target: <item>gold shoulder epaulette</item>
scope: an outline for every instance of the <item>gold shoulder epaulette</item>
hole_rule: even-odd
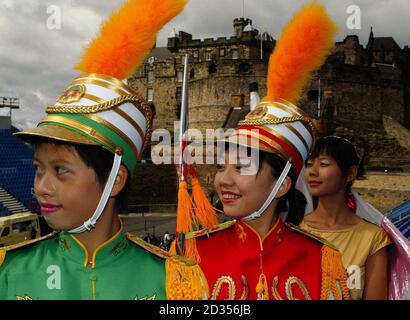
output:
[[[302,229],[298,226],[295,225],[291,223],[285,222],[285,225],[289,228],[296,232],[308,237],[321,243],[322,244],[330,247],[337,250],[337,248],[325,239],[311,233]]]
[[[320,300],[327,300],[331,297],[336,300],[350,300],[350,294],[347,285],[347,278],[346,271],[343,265],[341,253],[339,251],[336,247],[326,240],[316,235],[310,233],[291,223],[284,223],[287,227],[296,232],[312,239],[322,244],[322,256],[321,260],[322,274],[321,293]]]
[[[58,231],[54,231],[50,233],[41,237],[34,239],[25,241],[12,245],[1,248],[0,249],[0,266],[2,265],[5,259],[7,252],[8,252],[25,247],[38,242],[48,239],[58,234]]]
[[[145,241],[139,237],[130,233],[127,232],[126,235],[129,240],[133,243],[137,245],[155,255],[161,258],[168,260],[170,260],[179,264],[188,266],[192,266],[196,264],[196,262],[190,259],[176,255],[175,255],[156,246]]]
[[[207,298],[209,291],[207,281],[203,272],[197,263],[190,259],[175,255],[145,241],[139,237],[130,233],[126,233],[127,238],[133,243],[153,254],[161,258],[165,259],[166,289],[166,296],[168,300],[198,300]]]
[[[336,300],[350,300],[350,293],[347,286],[347,278],[346,271],[343,265],[341,254],[336,247],[326,240],[320,237],[310,233],[291,223],[284,223],[287,227],[296,232],[312,239],[322,244],[322,256],[321,260],[322,274],[321,293],[320,300],[327,300],[332,297]]]
[[[185,239],[189,239],[201,237],[206,235],[207,236],[212,233],[213,233],[227,229],[233,226],[236,222],[237,221],[232,220],[222,223],[218,224],[210,228],[198,230],[196,231],[190,232],[185,235]]]

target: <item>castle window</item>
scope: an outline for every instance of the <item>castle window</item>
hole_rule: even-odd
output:
[[[150,89],[147,89],[147,101],[149,102],[153,101],[153,93],[154,93],[152,88],[148,88]]]
[[[212,63],[208,66],[208,72],[209,74],[213,74],[217,72],[217,68],[216,64]]]
[[[199,57],[199,51],[197,50],[196,49],[193,53],[193,58],[198,59]]]
[[[154,71],[148,71],[147,77],[148,83],[152,83],[154,79]]]
[[[219,51],[219,56],[221,57],[225,57],[226,51],[226,49],[224,48],[220,48]]]
[[[183,71],[178,71],[177,74],[177,82],[183,82]]]
[[[177,105],[180,105],[182,102],[182,87],[177,87],[176,90],[176,97]]]
[[[239,53],[237,49],[232,49],[231,51],[231,55],[232,59],[239,59]]]
[[[206,52],[205,55],[205,60],[207,61],[211,61],[212,59],[212,52]]]
[[[249,73],[251,68],[249,64],[247,63],[241,63],[240,65],[239,63],[238,69],[238,73]]]
[[[190,72],[190,79],[194,79],[195,77],[195,69],[191,69]]]

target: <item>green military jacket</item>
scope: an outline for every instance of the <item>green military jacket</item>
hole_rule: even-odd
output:
[[[141,238],[125,233],[122,228],[116,235],[98,247],[92,257],[89,257],[83,244],[72,235],[64,231],[13,246],[0,249],[0,300],[9,299],[33,300],[40,299],[156,299],[166,299],[165,278],[165,263],[168,253],[145,242]]]

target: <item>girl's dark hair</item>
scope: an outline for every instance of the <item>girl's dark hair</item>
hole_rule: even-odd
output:
[[[300,191],[296,189],[296,182],[297,178],[291,168],[288,174],[292,182],[291,187],[287,193],[282,197],[280,199],[276,211],[281,212],[288,211],[286,221],[296,225],[299,225],[302,220],[303,219],[306,205],[306,200],[304,196]],[[271,167],[272,172],[272,176],[276,179],[280,176],[286,164],[284,160],[277,155],[273,153],[262,152],[259,153],[259,170],[260,170],[264,161]]]
[[[111,152],[105,149],[100,146],[86,145],[73,144],[67,143],[59,143],[52,140],[43,140],[41,141],[37,141],[33,144],[37,145],[45,142],[63,146],[72,147],[75,149],[81,159],[89,168],[93,169],[96,174],[99,183],[103,188],[108,178],[113,164],[114,156]],[[131,185],[129,176],[124,187],[120,192],[115,198],[116,200],[115,204],[116,208],[119,212],[123,212],[127,207],[127,203],[128,197],[130,190]]]
[[[327,136],[317,140],[313,150],[308,160],[316,158],[323,154],[331,157],[334,159],[341,171],[343,176],[347,176],[352,166],[358,166],[358,170],[357,177],[363,177],[364,169],[356,150],[354,146],[351,142],[346,139],[336,136]],[[347,195],[349,193],[353,183],[353,180],[347,184],[346,193]]]

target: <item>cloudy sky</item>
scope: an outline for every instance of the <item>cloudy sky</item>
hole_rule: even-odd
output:
[[[20,97],[20,110],[13,112],[13,124],[20,128],[34,127],[44,114],[44,107],[53,103],[56,99],[78,73],[71,68],[78,62],[85,44],[97,33],[100,23],[124,1],[121,0],[0,0],[0,97]],[[300,0],[190,0],[186,10],[168,24],[159,34],[157,46],[165,46],[167,37],[172,30],[183,30],[192,34],[194,38],[229,36],[233,34],[232,22],[235,17],[241,17],[244,11],[245,16],[252,19],[254,27],[261,31],[267,31],[277,39],[285,23],[304,1]],[[330,14],[338,24],[340,29],[338,41],[343,40],[347,34],[357,34],[362,44],[366,45],[370,27],[373,25],[375,36],[393,36],[400,46],[410,45],[410,2],[406,0],[321,0],[327,7]],[[351,5],[356,5],[360,10],[360,29],[349,29],[346,24],[351,14]],[[62,20],[55,20],[60,12]]]

